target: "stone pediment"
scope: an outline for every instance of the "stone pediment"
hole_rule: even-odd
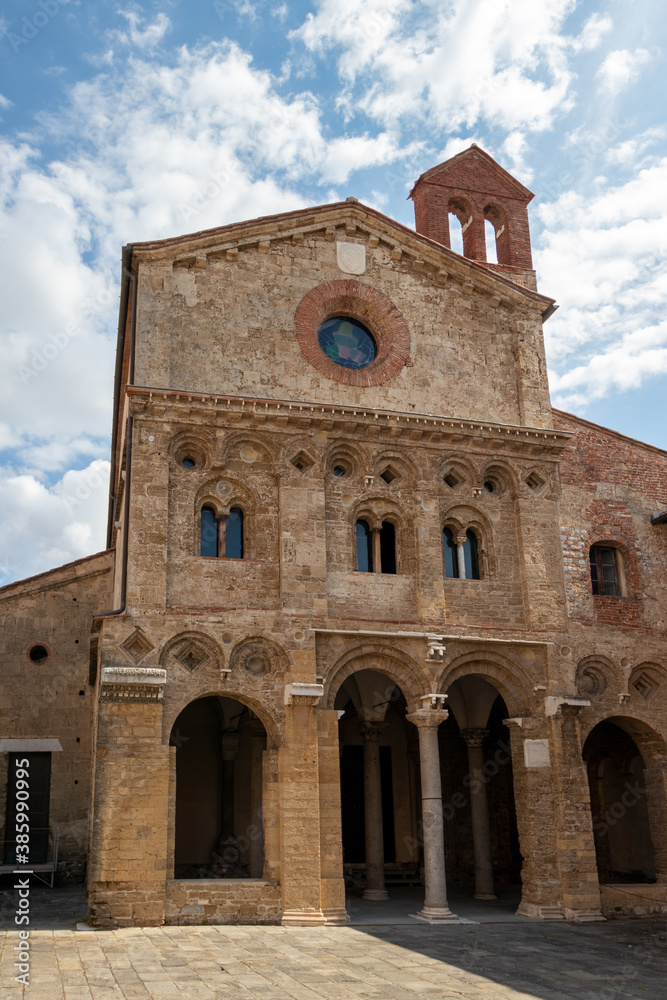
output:
[[[299,248],[320,240],[331,243],[342,276],[353,275],[363,281],[368,270],[377,265],[421,276],[426,284],[442,285],[449,281],[456,282],[464,295],[476,292],[487,295],[493,308],[501,303],[531,305],[543,313],[553,305],[552,299],[524,287],[517,282],[451,250],[353,199],[347,201],[233,224],[172,239],[132,245],[132,256],[137,260],[171,260],[174,270],[203,270],[215,263],[233,264],[247,260],[247,255],[264,255],[269,262],[273,253],[284,253],[287,247],[297,257]]]

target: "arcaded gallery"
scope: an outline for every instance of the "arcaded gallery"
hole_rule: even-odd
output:
[[[103,552],[0,589],[3,659],[0,755],[0,821],[14,812],[18,754],[30,760],[36,784],[31,864],[56,884],[87,883],[90,924],[101,927],[197,923],[340,924],[396,906],[418,921],[451,922],[473,907],[504,908],[536,920],[597,921],[667,914],[667,453],[551,407],[542,331],[558,304],[535,284],[528,216],[532,193],[476,145],[423,174],[413,186],[414,230],[353,199],[123,248],[107,547]],[[16,844],[3,827],[3,871],[15,864]]]

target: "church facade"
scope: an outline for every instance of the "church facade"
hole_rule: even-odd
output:
[[[416,232],[353,199],[125,248],[116,368],[108,547],[104,552],[1,589],[2,634],[0,800],[5,869],[16,860],[17,761],[29,759],[35,799],[30,862],[48,866],[57,845],[59,879],[88,881],[90,923],[105,927],[209,922],[346,923],[346,887],[380,903],[406,885],[424,888],[420,920],[451,921],[448,886],[490,901],[508,887],[521,885],[520,913],[536,919],[585,921],[667,913],[667,453],[551,408],[541,328],[557,306],[535,288],[527,210],[532,194],[475,145],[423,175],[413,189]],[[450,249],[451,226],[460,228],[463,254]]]

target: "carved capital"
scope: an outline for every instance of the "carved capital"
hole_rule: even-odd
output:
[[[448,718],[449,714],[448,709],[432,708],[423,708],[415,712],[406,714],[407,720],[419,728],[432,727],[437,727]]]
[[[461,734],[466,743],[467,747],[473,749],[478,749],[483,747],[485,737],[489,734],[489,729],[477,728],[468,728],[461,730]]]
[[[379,742],[380,737],[386,728],[386,724],[372,722],[370,723],[362,723],[361,730],[362,740],[365,742]]]

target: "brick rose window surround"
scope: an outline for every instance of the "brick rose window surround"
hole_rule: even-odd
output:
[[[311,365],[328,378],[348,385],[366,387],[383,384],[399,373],[409,360],[410,348],[410,336],[406,322],[399,310],[385,294],[356,280],[341,280],[324,283],[309,291],[297,308],[295,316],[295,332],[301,351]],[[376,344],[377,350],[375,359],[367,367],[355,369],[341,367],[324,353],[318,342],[318,332],[322,323],[335,316],[345,316],[358,321],[368,328]]]

